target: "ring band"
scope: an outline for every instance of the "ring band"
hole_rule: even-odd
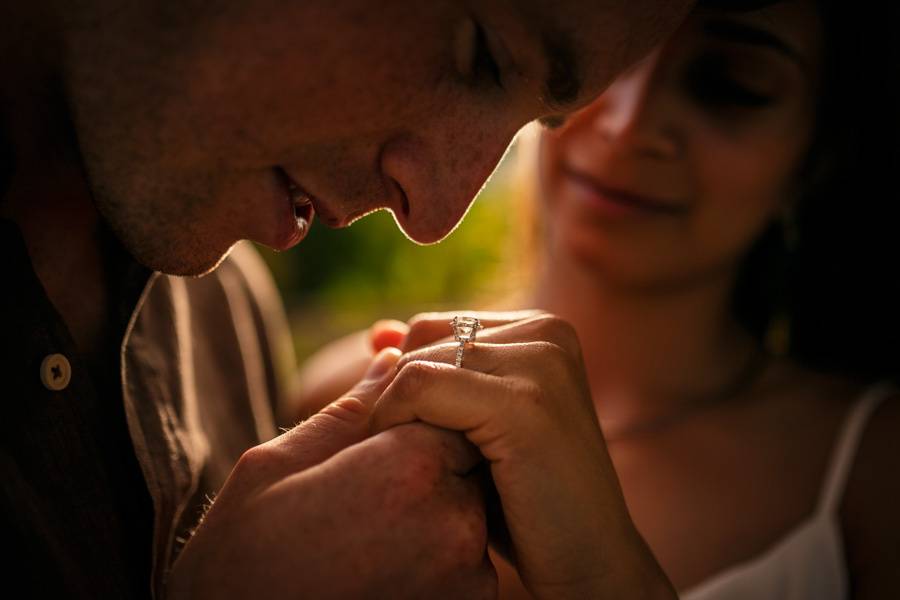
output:
[[[478,318],[473,317],[455,316],[450,322],[456,342],[460,342],[456,352],[455,367],[461,367],[462,365],[464,350],[467,343],[471,343],[475,341],[478,330],[483,329]]]

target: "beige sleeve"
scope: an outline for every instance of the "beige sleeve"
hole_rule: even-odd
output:
[[[277,426],[290,426],[284,417],[291,412],[292,399],[295,395],[297,366],[291,332],[282,300],[269,269],[252,243],[244,241],[236,245],[230,254],[228,261],[236,267],[248,299],[266,371],[266,381],[273,415]]]

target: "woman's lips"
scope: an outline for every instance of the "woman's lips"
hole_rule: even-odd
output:
[[[581,189],[588,192],[592,199],[602,203],[611,204],[628,212],[634,212],[639,211],[667,215],[685,215],[688,211],[688,207],[676,202],[637,194],[608,186],[601,182],[595,177],[568,165],[562,165],[562,173]]]

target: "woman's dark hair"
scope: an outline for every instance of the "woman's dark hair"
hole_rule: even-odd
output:
[[[900,224],[893,217],[899,196],[893,182],[900,169],[898,149],[900,98],[897,93],[898,53],[893,30],[898,23],[894,2],[861,7],[858,3],[820,0],[818,4],[824,28],[823,77],[812,144],[799,178],[802,192],[794,212],[797,239],[795,247],[789,248],[778,222],[756,242],[743,264],[733,299],[739,320],[761,339],[772,318],[783,312],[790,324],[790,354],[809,366],[863,378],[900,375],[900,288],[894,262],[900,248]],[[725,0],[700,4],[728,5]]]
[[[0,123],[0,204],[2,204],[6,196],[6,192],[14,169],[14,158],[10,142],[7,136],[2,123]]]

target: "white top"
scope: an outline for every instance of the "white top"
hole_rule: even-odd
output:
[[[835,443],[816,510],[759,556],[724,569],[680,595],[682,600],[837,600],[847,598],[847,575],[839,513],[840,503],[862,434],[870,416],[880,403],[896,389],[888,386],[880,385],[868,389],[852,406]]]

